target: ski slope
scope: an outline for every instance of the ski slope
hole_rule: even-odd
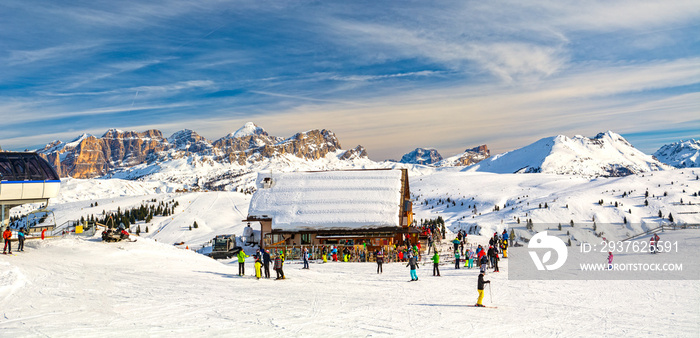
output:
[[[374,263],[311,263],[311,270],[302,270],[300,262],[286,262],[285,267],[286,280],[257,280],[249,275],[253,272],[252,260],[246,263],[247,277],[239,277],[236,261],[216,261],[194,252],[144,238],[132,243],[103,243],[97,240],[69,237],[27,242],[27,250],[14,256],[0,256],[0,330],[3,336],[100,337],[131,336],[328,336],[332,337],[389,336],[646,336],[697,337],[700,321],[698,308],[700,285],[697,281],[508,281],[508,259],[501,260],[501,273],[487,273],[486,279],[492,280],[491,291],[487,288],[484,304],[498,308],[475,308],[477,270],[455,270],[451,262],[441,266],[441,277],[433,277],[431,265],[422,265],[418,271],[419,281],[409,282],[409,269],[402,263],[385,263],[383,274],[377,275]],[[470,240],[484,243],[485,237],[470,236]]]

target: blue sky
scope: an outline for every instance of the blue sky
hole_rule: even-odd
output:
[[[667,143],[700,136],[700,7],[696,1],[392,1],[30,1],[3,0],[0,4],[0,146],[7,150],[35,149],[53,140],[69,141],[85,132],[100,136],[109,128],[142,131],[155,128],[167,135],[188,128],[213,141],[252,121],[276,136],[288,137],[299,131],[321,128],[334,130],[346,150],[362,143],[372,159],[398,158],[417,147],[433,147],[448,157],[485,142],[495,153],[510,150],[555,134],[592,136],[609,129],[621,134],[648,154]]]

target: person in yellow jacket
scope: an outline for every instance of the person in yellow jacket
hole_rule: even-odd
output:
[[[239,265],[239,276],[243,276],[244,275],[245,265],[245,258],[250,257],[250,256],[245,253],[244,250],[241,249],[238,254],[237,256]]]

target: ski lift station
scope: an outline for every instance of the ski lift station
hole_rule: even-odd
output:
[[[414,244],[418,239],[418,230],[410,225],[413,221],[412,204],[410,194],[407,169],[373,169],[314,172],[259,173],[256,182],[257,190],[251,199],[247,221],[261,223],[261,248],[291,245],[307,245],[311,246],[341,244],[341,245],[366,244],[373,247],[403,243],[407,238]]]
[[[4,227],[8,225],[9,217],[9,210],[16,206],[28,203],[43,203],[48,204],[48,200],[58,195],[60,184],[60,180],[56,171],[50,166],[48,162],[35,153],[11,152],[0,152],[0,222],[0,226]]]

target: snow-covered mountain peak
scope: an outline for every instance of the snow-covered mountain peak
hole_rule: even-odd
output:
[[[689,140],[681,141],[666,145],[663,146],[653,154],[658,160],[669,165],[679,168],[696,167],[700,167],[700,140],[691,139]]]
[[[268,133],[262,128],[256,125],[252,122],[246,122],[245,125],[233,133],[228,134],[226,138],[239,138],[256,135],[268,136]]]
[[[578,135],[571,138],[561,135],[541,139],[525,147],[495,156],[470,167],[466,170],[502,173],[537,173],[574,174],[588,176],[624,176],[634,173],[668,169],[668,167],[658,161],[651,156],[643,153],[635,148],[621,136],[611,131],[607,131],[590,138]]]

